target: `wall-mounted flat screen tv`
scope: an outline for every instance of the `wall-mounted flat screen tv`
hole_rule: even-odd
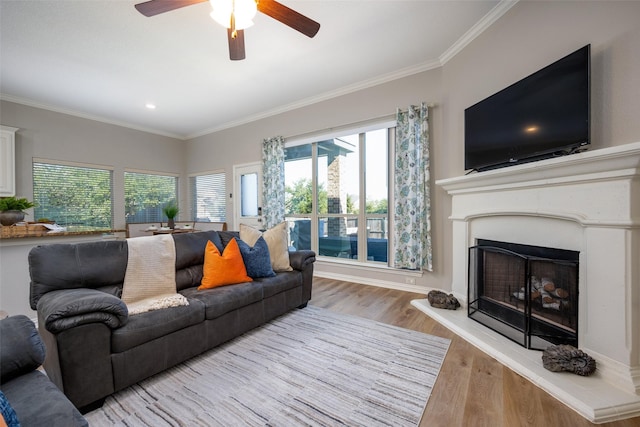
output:
[[[590,45],[587,45],[470,107],[465,110],[465,169],[481,171],[582,151],[590,142]]]

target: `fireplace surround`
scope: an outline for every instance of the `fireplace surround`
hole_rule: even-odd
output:
[[[597,360],[597,373],[587,378],[548,372],[542,366],[540,352],[525,349],[467,317],[465,309],[449,312],[430,308],[426,300],[414,300],[414,305],[551,394],[593,422],[603,422],[640,415],[640,261],[640,142],[638,142],[510,167],[435,181],[451,196],[452,246],[452,278],[451,291],[467,310],[469,286],[469,249],[482,239],[561,249],[579,253],[578,279],[579,285],[577,338],[580,348]]]

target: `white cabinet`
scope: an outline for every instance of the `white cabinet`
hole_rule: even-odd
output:
[[[13,196],[15,195],[15,134],[18,129],[16,128],[5,126],[0,126],[0,197]]]

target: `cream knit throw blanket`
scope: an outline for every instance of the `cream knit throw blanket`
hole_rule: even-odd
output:
[[[130,315],[137,314],[157,309],[187,305],[189,300],[176,292],[175,271],[175,248],[173,239],[171,235],[155,235],[127,239],[128,251],[128,261],[123,286],[122,299],[127,306]]]

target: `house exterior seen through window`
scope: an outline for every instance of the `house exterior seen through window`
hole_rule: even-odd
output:
[[[394,134],[394,128],[383,127],[371,130],[332,137],[299,145],[285,146],[285,197],[286,217],[289,227],[291,245],[298,249],[313,249],[321,256],[354,260],[362,262],[375,262],[388,263],[389,216],[388,212],[389,186],[389,156],[390,140]]]

